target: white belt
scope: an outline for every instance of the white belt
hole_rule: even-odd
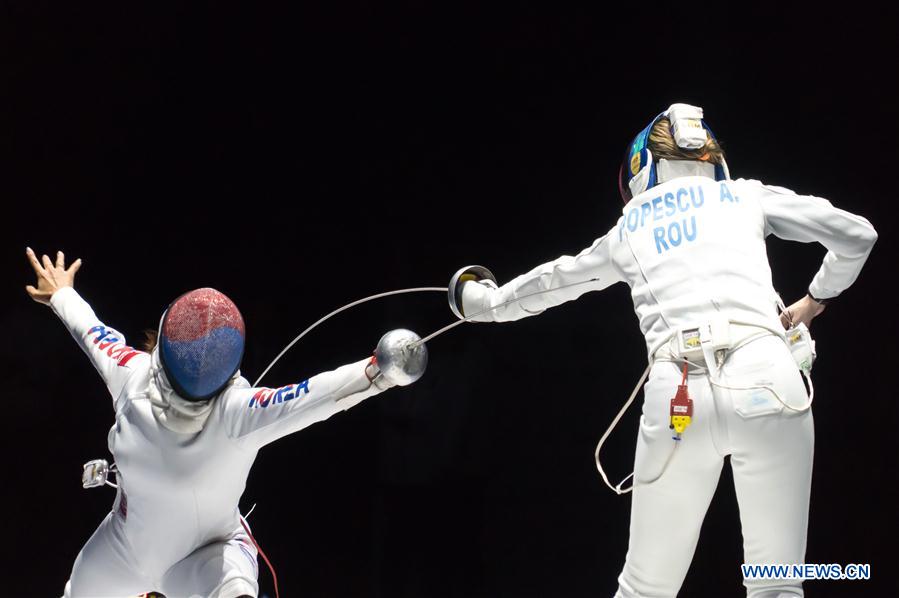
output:
[[[640,391],[655,361],[671,361],[689,364],[707,371],[709,375],[709,382],[713,385],[734,390],[764,389],[770,391],[778,401],[791,411],[801,413],[810,409],[814,395],[814,390],[809,373],[814,356],[814,344],[804,326],[805,342],[808,346],[807,364],[801,361],[794,346],[802,342],[786,337],[797,364],[808,382],[810,395],[806,405],[795,407],[785,402],[771,386],[732,387],[717,380],[717,373],[728,353],[736,350],[757,339],[772,336],[785,339],[784,333],[759,325],[721,319],[717,321],[679,329],[652,355],[647,366],[630,396],[598,442],[594,454],[596,467],[607,486],[619,495],[630,492],[634,486],[623,488],[627,480],[633,477],[633,472],[615,486],[610,483],[600,461],[600,452],[604,443]],[[671,452],[656,480],[664,474],[678,444],[676,441]],[[698,343],[684,343],[684,337],[697,339]],[[787,334],[794,333],[797,329],[791,329]],[[700,346],[684,346],[688,344]]]
[[[667,361],[686,362],[692,366],[717,370],[724,353],[738,349],[753,340],[766,336],[783,336],[768,328],[760,325],[731,321],[723,319],[681,327],[672,334],[669,340],[656,350],[652,357],[652,361]],[[712,359],[713,354],[717,359]]]

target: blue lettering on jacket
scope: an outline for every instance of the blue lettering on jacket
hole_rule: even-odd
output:
[[[643,227],[650,218],[654,222],[667,220],[679,214],[684,214],[681,218],[653,227],[652,237],[657,253],[667,251],[684,243],[694,241],[697,237],[697,225],[695,213],[687,213],[705,207],[704,188],[700,186],[683,187],[648,200],[630,208],[618,222],[619,241],[623,240],[625,228],[632,233]],[[739,202],[739,198],[732,194],[726,182],[720,182],[720,201]]]
[[[722,202],[726,200],[732,203],[740,201],[739,199],[734,197],[730,192],[729,188],[725,182],[721,182],[720,187],[720,200]]]
[[[275,389],[264,388],[257,391],[249,401],[248,408],[252,409],[259,408],[266,408],[271,405],[278,404],[290,401],[296,398],[301,398],[309,394],[308,379],[299,383],[286,386]]]
[[[142,353],[141,352],[126,344],[121,338],[114,336],[117,332],[102,325],[95,325],[89,329],[85,335],[86,342],[91,340],[101,354],[105,351],[106,355],[116,361],[119,366],[124,367],[134,357]],[[95,334],[95,338],[90,338]]]
[[[682,187],[673,192],[667,192],[663,195],[655,197],[629,209],[621,218],[618,225],[619,240],[623,240],[625,226],[631,233],[643,227],[650,218],[654,223],[675,216],[678,212],[684,213],[694,209],[702,208],[704,204],[704,192],[701,186],[696,187]],[[685,229],[681,235],[680,228],[686,229],[687,219],[680,223],[677,230],[670,226],[654,227],[653,234],[658,251],[663,247],[667,248],[669,242],[673,237],[675,246],[679,244],[682,237],[692,241],[696,234],[695,217],[688,219],[692,229],[689,235]]]
[[[691,242],[695,240],[697,235],[696,219],[695,214],[688,219],[684,218],[681,222],[675,221],[670,223],[667,227],[661,226],[654,228],[653,233],[653,237],[657,253],[661,254],[663,251],[667,251],[672,247],[680,246],[682,242],[686,241]]]

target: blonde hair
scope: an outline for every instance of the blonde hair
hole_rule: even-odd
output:
[[[702,160],[714,164],[721,164],[724,160],[724,151],[716,141],[710,137],[702,148],[694,149],[685,149],[678,147],[670,131],[670,122],[668,117],[661,117],[655,124],[650,133],[647,146],[654,159],[685,160]]]

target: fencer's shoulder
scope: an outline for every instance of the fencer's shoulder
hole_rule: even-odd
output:
[[[795,195],[796,193],[792,190],[788,188],[780,186],[767,184],[757,179],[747,179],[739,178],[731,181],[730,184],[747,190],[754,190],[760,192],[769,192],[784,195]]]
[[[134,357],[128,362],[128,366],[133,364],[133,369],[136,371],[142,371],[148,376],[152,363],[151,354],[145,351],[138,349],[132,349],[135,353]]]
[[[246,397],[248,393],[252,388],[248,380],[241,375],[237,375],[216,397],[216,409],[223,411],[233,410],[237,404],[243,405],[246,401]]]
[[[123,368],[127,369],[130,373],[125,383],[125,387],[126,394],[140,394],[146,387],[149,383],[150,377],[151,361],[150,354],[142,351],[136,351],[134,356]]]
[[[150,379],[151,360],[149,354],[141,351],[136,354],[128,363],[125,367],[127,370],[126,376],[119,395],[113,399],[114,406],[117,412],[122,411],[129,407],[137,399],[146,398]]]
[[[830,206],[832,202],[823,198],[811,195],[801,194],[789,188],[765,183],[755,179],[736,179],[731,183],[743,189],[750,192],[754,191],[759,194],[776,199],[779,197],[784,198],[791,197],[789,198],[798,197],[810,200],[814,203],[824,206]]]
[[[760,192],[778,195],[802,195],[791,189],[780,185],[772,185],[769,183],[765,183],[757,179],[735,179],[730,183],[747,189],[754,189]],[[803,195],[805,197],[814,197],[810,195],[807,196]]]

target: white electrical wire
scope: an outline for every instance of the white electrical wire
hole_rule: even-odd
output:
[[[640,390],[650,371],[653,364],[650,362],[645,369],[629,397],[598,442],[594,454],[595,462],[597,469],[606,485],[616,493],[620,495],[629,492],[633,489],[633,485],[626,489],[622,490],[621,486],[635,474],[632,472],[616,485],[612,486],[601,464],[600,456],[600,452],[603,445],[620,420],[633,402]]]
[[[265,369],[253,384],[254,387],[258,386],[260,381],[288,350],[313,329],[332,317],[350,308],[363,303],[384,297],[401,294],[419,292],[448,292],[448,287],[418,287],[386,292],[373,295],[351,302],[331,312],[314,323],[303,331],[286,346]],[[414,348],[461,324],[468,322],[481,315],[532,296],[543,294],[578,285],[596,282],[597,278],[591,279],[534,292],[518,297],[481,311],[452,323],[409,345],[410,348]]]
[[[116,473],[116,481],[118,482],[118,471],[115,463],[113,463],[109,466],[108,473]],[[120,485],[109,481],[108,476],[104,484],[112,487],[117,489]]]
[[[633,490],[634,484],[627,488],[621,489],[628,479],[634,477],[634,471],[615,485],[611,484],[601,464],[600,453],[602,446],[635,399],[647,377],[655,361],[669,361],[675,363],[686,363],[700,370],[707,372],[710,384],[731,390],[768,390],[785,408],[798,413],[804,412],[811,408],[814,397],[814,388],[810,375],[804,370],[800,370],[809,385],[809,399],[802,407],[794,407],[782,399],[775,389],[767,385],[758,385],[741,387],[724,384],[713,378],[710,371],[704,365],[684,359],[653,358],[647,366],[627,400],[598,442],[594,454],[595,464],[605,484],[618,495],[625,494]],[[780,336],[765,328],[766,332],[751,336],[729,349],[719,367],[723,366],[729,356],[736,350],[746,345],[751,341],[766,337],[770,332],[775,336]],[[641,483],[648,484],[658,480],[663,475],[671,461],[680,439],[675,439],[675,444],[660,472],[653,480]],[[741,322],[731,322],[736,324],[751,325]]]
[[[630,492],[634,486],[622,488],[623,484],[633,477],[633,472],[616,485],[612,485],[601,464],[600,455],[601,448],[635,399],[647,377],[655,360],[651,360],[628,398],[598,442],[594,454],[596,467],[606,485],[618,495]],[[375,294],[347,304],[331,312],[308,327],[289,343],[268,366],[257,379],[253,386],[257,386],[265,375],[291,347],[312,330],[330,318],[354,306],[383,297],[414,292],[448,292],[448,287],[418,287]],[[471,321],[484,314],[530,297],[552,292],[574,286],[595,282],[597,278],[587,280],[533,292],[514,298],[460,319],[410,344],[410,348],[415,348],[460,325]],[[732,386],[717,381],[703,365],[684,359],[673,360],[663,359],[667,361],[684,362],[709,373],[709,382],[713,385],[731,390],[767,390],[786,408],[795,412],[805,412],[811,407],[814,396],[814,388],[810,377],[805,371],[801,372],[809,385],[809,400],[805,405],[797,408],[785,402],[772,387],[765,385],[758,385],[743,387]],[[680,439],[674,438],[674,445],[659,475],[654,479],[644,483],[652,483],[663,475],[673,457]],[[751,341],[766,336],[763,334],[750,337],[729,350],[721,363],[721,367],[731,353]],[[780,336],[773,331],[768,330],[772,334]],[[763,328],[755,324],[745,324]],[[740,322],[732,322],[736,324],[744,324]]]
[[[776,400],[782,404],[787,409],[797,413],[801,413],[810,410],[814,397],[814,387],[810,376],[805,370],[799,369],[809,385],[809,398],[807,402],[800,407],[795,407],[786,402],[776,391],[773,387],[767,385],[733,386],[721,382],[709,372],[709,381],[712,385],[730,390],[746,391],[751,390],[766,390],[772,394]],[[722,367],[733,352],[755,340],[766,337],[765,333],[751,336],[728,350],[718,369]],[[684,359],[679,360],[698,368],[707,369],[704,366]],[[734,323],[746,325],[741,322],[732,322]]]
[[[308,333],[322,323],[334,316],[350,308],[360,304],[380,298],[394,295],[419,292],[427,292],[431,291],[444,293],[449,290],[445,287],[418,287],[380,293],[357,300],[347,304],[331,312],[317,321],[302,332],[287,345],[265,369],[253,384],[254,387],[258,386],[261,380],[266,374],[280,359],[286,352]]]
[[[812,405],[814,397],[814,388],[810,376],[804,371],[800,370],[805,378],[809,386],[809,398],[807,402],[800,407],[795,407],[789,404],[781,398],[777,392],[772,387],[765,385],[759,385],[744,387],[737,387],[724,384],[709,376],[709,381],[712,385],[731,390],[739,390],[743,391],[750,390],[767,390],[786,408],[794,412],[801,413],[809,410]]]

